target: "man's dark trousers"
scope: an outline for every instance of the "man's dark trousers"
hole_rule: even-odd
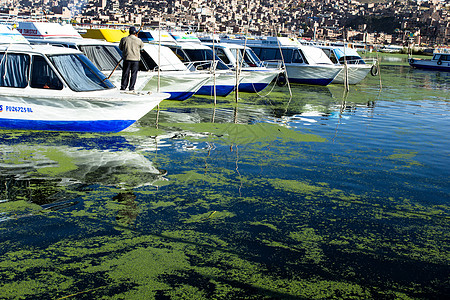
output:
[[[137,74],[139,69],[139,61],[133,61],[125,60],[123,66],[121,84],[121,90],[126,90],[127,87],[129,82],[129,90],[134,90],[135,84],[137,78]]]

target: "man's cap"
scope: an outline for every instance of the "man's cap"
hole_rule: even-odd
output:
[[[133,26],[129,28],[129,34],[136,34],[137,32],[137,31],[136,27]]]

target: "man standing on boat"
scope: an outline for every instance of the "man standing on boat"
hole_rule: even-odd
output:
[[[122,52],[123,62],[123,66],[121,82],[121,90],[126,90],[127,86],[129,86],[129,90],[133,92],[136,81],[138,70],[139,70],[140,52],[144,47],[144,44],[141,39],[137,37],[138,33],[135,27],[131,26],[129,30],[129,36],[122,38],[120,42],[119,47]]]

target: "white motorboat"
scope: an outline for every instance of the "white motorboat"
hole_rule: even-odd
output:
[[[338,74],[344,67],[336,65],[328,58],[322,50],[311,46],[302,45],[298,40],[285,37],[262,37],[257,39],[232,39],[222,38],[220,42],[231,43],[235,43],[248,46],[255,52],[259,59],[265,62],[270,67],[277,67],[281,60],[284,64],[289,82],[304,84],[321,85],[325,86],[331,83]]]
[[[403,46],[397,45],[385,45],[380,48],[379,49],[380,52],[387,53],[400,53],[404,48]]]
[[[171,50],[163,46],[159,47],[146,44],[141,56],[140,71],[136,80],[135,90],[140,91],[162,92],[170,94],[168,99],[173,100],[186,100],[196,93],[206,82],[209,78],[208,75],[190,71]],[[116,44],[95,39],[82,38],[78,33],[74,33],[70,34],[70,38],[66,38],[67,33],[62,32],[63,26],[57,23],[19,22],[18,28],[24,31],[35,33],[27,39],[33,44],[47,44],[77,49],[83,52],[94,64],[100,70],[107,76],[114,85],[120,86],[122,70],[122,53]],[[51,37],[45,34],[44,30],[51,30]]]
[[[0,25],[0,128],[5,129],[104,132],[117,132],[129,127],[170,95],[163,93],[141,93],[121,92],[93,65],[91,61],[78,50],[44,45],[30,45],[26,39],[20,38],[20,33],[5,25]]]
[[[432,59],[419,59],[409,58],[408,61],[411,67],[421,69],[441,71],[445,71],[450,72],[450,48],[437,48],[433,53]]]
[[[234,70],[234,71],[239,70],[240,74],[244,75],[243,79],[239,84],[238,89],[242,92],[256,93],[261,91],[267,87],[272,81],[284,71],[279,65],[277,68],[269,68],[264,65],[256,55],[251,48],[238,44],[218,43],[205,42],[203,43],[213,49],[216,54],[226,65]]]
[[[213,96],[214,92],[218,96],[226,96],[233,92],[237,84],[241,82],[246,75],[247,74],[242,74],[237,82],[236,73],[227,66],[215,55],[210,47],[201,44],[200,40],[195,38],[191,38],[184,40],[180,38],[177,41],[174,37],[170,42],[166,39],[157,40],[155,35],[155,39],[149,42],[162,44],[170,48],[182,62],[188,64],[189,68],[205,74],[209,74],[209,80],[200,89],[196,94],[199,95],[208,95]],[[174,33],[169,33],[173,36]],[[178,42],[182,40],[184,42]]]
[[[378,71],[376,63],[376,59],[368,60],[364,60],[355,49],[346,47],[339,46],[323,45],[317,45],[316,47],[322,49],[332,62],[338,65],[344,66],[346,63],[347,67],[347,82],[352,85],[357,84],[363,80],[370,72],[372,76],[378,75]],[[336,83],[341,84],[345,82],[345,68],[333,79],[332,83]]]

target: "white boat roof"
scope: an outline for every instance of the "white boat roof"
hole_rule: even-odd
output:
[[[149,33],[153,39],[153,41],[160,42],[158,41],[165,42],[174,42],[176,41],[172,35],[168,32],[167,31],[149,30],[144,30],[141,32],[145,33]]]
[[[203,44],[194,42],[185,42],[181,43],[175,43],[170,45],[176,46],[179,48],[191,50],[205,49],[209,49],[210,50],[211,48]]]
[[[9,25],[0,24],[0,44],[29,44],[29,42],[22,36],[18,30]]]
[[[245,49],[244,45],[238,44],[226,43],[222,43],[223,42],[219,43],[214,43],[214,47],[222,48],[235,49]],[[202,42],[202,44],[206,45],[212,48],[213,44],[212,42]]]
[[[248,38],[246,42],[244,39],[234,39],[228,40],[224,39],[223,42],[237,43],[241,45],[245,43],[250,47],[255,46],[267,47],[272,48],[276,48],[280,47],[284,49],[289,48],[295,49],[300,49],[307,60],[311,64],[333,64],[326,54],[321,49],[311,46],[304,45],[296,39],[285,37],[263,37],[258,39],[254,39]]]
[[[72,25],[68,24],[64,24],[47,22],[18,22],[17,30],[25,37],[42,38],[77,38],[82,39],[81,35],[74,29]]]
[[[81,52],[75,49],[69,48],[60,47],[56,47],[48,45],[41,45],[19,44],[0,44],[0,51],[8,51],[8,53],[13,53],[17,52],[31,54],[43,54],[47,55],[68,54],[82,54]]]
[[[34,42],[38,42],[42,44],[44,42],[48,42],[48,44],[63,44],[76,46],[81,45],[117,45],[117,44],[109,42],[102,40],[87,38],[57,38],[45,39],[28,37],[27,40],[28,40],[32,43]]]
[[[252,45],[277,46],[288,46],[295,47],[303,45],[296,39],[287,37],[272,37],[268,36],[270,37],[264,37],[254,38],[250,37],[245,40],[246,39],[221,39],[221,43],[222,42],[228,43],[226,42],[242,44],[246,43],[248,45]]]
[[[328,49],[333,51],[338,59],[345,56],[355,56],[360,57],[360,55],[357,51],[356,49],[346,47],[332,46],[323,46],[319,45],[318,48],[324,49]]]
[[[178,42],[190,42],[201,43],[200,39],[194,34],[187,32],[179,32],[173,31],[175,32],[170,32],[171,36]]]

